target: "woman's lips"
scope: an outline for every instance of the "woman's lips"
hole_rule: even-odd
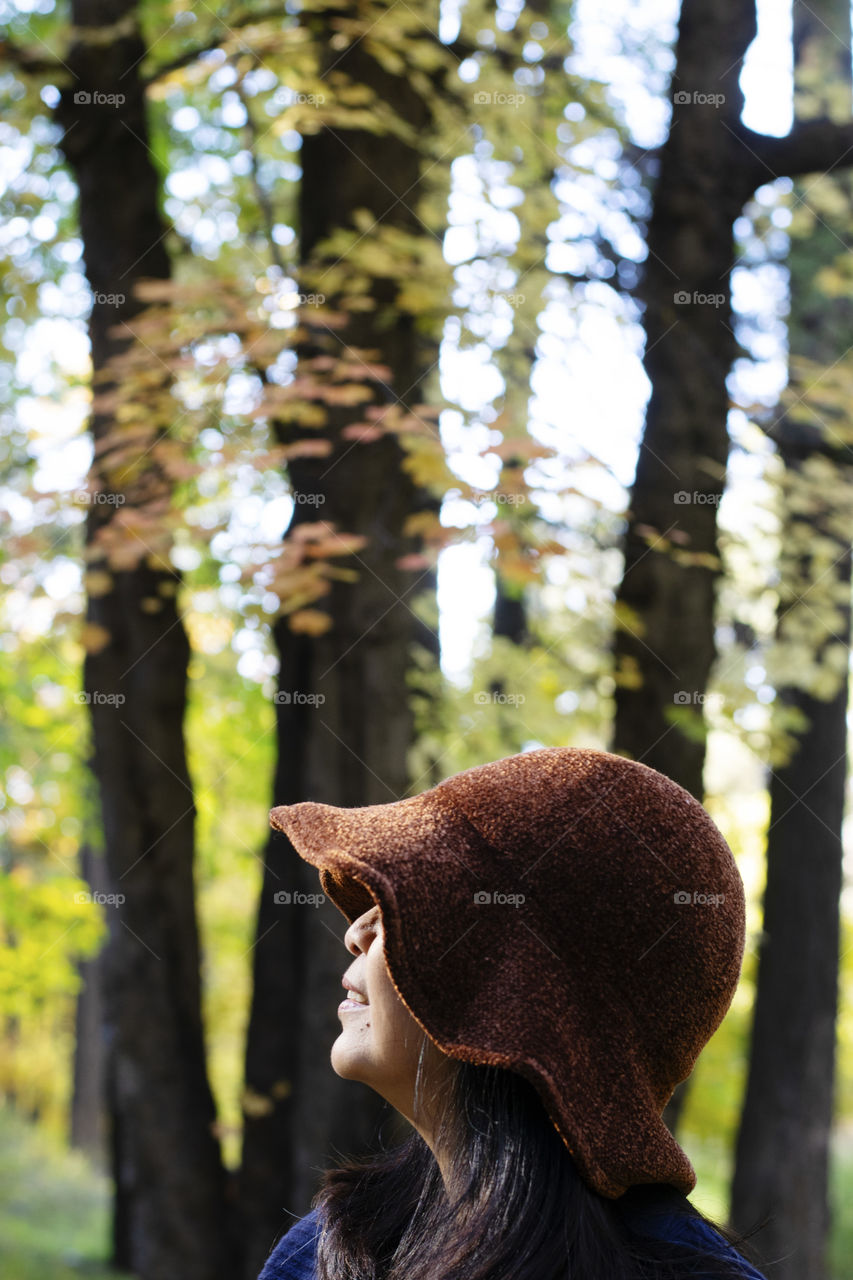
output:
[[[349,975],[344,975],[341,980],[341,984],[348,996],[353,995],[361,998],[364,1003],[367,1003],[367,997],[365,992],[359,987],[353,983]]]
[[[357,1001],[346,998],[339,1004],[338,1009],[339,1013],[364,1009],[370,1006],[365,1002]]]

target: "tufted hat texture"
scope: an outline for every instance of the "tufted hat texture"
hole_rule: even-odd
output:
[[[632,1184],[664,1182],[688,1193],[696,1184],[694,1168],[661,1119],[666,1103],[724,1017],[738,983],[745,939],[744,887],[728,844],[703,807],[678,784],[641,763],[599,750],[547,747],[467,769],[415,797],[355,809],[305,802],[272,809],[271,825],[286,834],[299,855],[319,869],[322,889],[350,922],[378,903],[383,923],[387,969],[402,1001],[435,1044],[453,1058],[512,1069],[533,1083],[585,1181],[605,1197],[617,1198]]]

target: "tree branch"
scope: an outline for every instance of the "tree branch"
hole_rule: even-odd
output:
[[[0,61],[6,60],[25,73],[37,75],[45,75],[63,80],[67,79],[70,74],[69,69],[61,60],[45,57],[40,51],[16,44],[3,38],[0,42]]]
[[[797,123],[787,136],[776,137],[759,134],[741,125],[738,131],[738,136],[755,161],[747,163],[757,187],[778,177],[797,177],[814,172],[827,172],[837,167],[853,165],[853,122],[840,124],[824,118]]]
[[[173,72],[193,63],[204,55],[221,48],[228,42],[230,31],[277,18],[292,16],[289,10],[283,7],[275,7],[255,14],[245,13],[225,24],[228,30],[220,37],[200,46],[196,46],[157,68],[141,81],[146,88],[151,84]],[[494,58],[505,71],[528,65],[518,53],[511,49],[490,47],[471,43],[461,39],[444,44],[433,32],[420,38],[430,40],[438,46],[457,57],[460,62],[479,53]],[[543,57],[535,64],[546,71],[564,72],[565,53]]]
[[[223,35],[203,45],[193,47],[169,62],[163,64],[141,80],[142,85],[146,89],[152,84],[175,71],[192,64],[204,55],[221,48],[227,43],[231,34],[236,30],[275,19],[291,16],[286,7],[276,6],[259,12],[242,14],[223,24],[227,29]]]
[[[529,65],[518,52],[512,49],[475,44],[460,38],[448,43],[441,42],[436,35],[432,35],[433,42],[456,56],[460,62],[477,54],[495,58],[503,70],[511,70]],[[534,64],[546,71],[563,72],[567,54],[545,55]]]
[[[791,422],[784,412],[771,421],[762,420],[760,416],[753,419],[766,436],[775,446],[787,465],[801,463],[810,457],[819,455],[840,466],[850,466],[853,462],[853,446],[844,443],[836,444],[828,439],[825,424],[818,425],[811,422]],[[765,417],[772,417],[772,409]]]
[[[248,137],[248,147],[251,177],[256,200],[268,241],[272,262],[286,276],[286,270],[279,246],[274,238],[275,216],[270,195],[265,189],[260,177],[260,168],[258,158],[258,129],[251,112],[251,104],[244,91],[243,79],[241,76],[232,87],[241,101],[246,113],[246,124],[244,128]]]

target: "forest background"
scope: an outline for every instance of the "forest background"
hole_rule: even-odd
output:
[[[695,1203],[742,1228],[774,1214],[758,1238],[772,1277],[853,1278],[853,932],[843,877],[847,759],[853,366],[850,10],[846,4],[556,2],[448,3],[429,13],[403,0],[212,7],[175,0],[0,4],[2,216],[2,634],[0,1028],[2,1276],[66,1278],[95,1259],[148,1280],[253,1280],[289,1209],[302,1213],[328,1153],[366,1146],[389,1116],[376,1097],[336,1078],[327,1064],[344,953],[338,913],[294,900],[317,891],[316,877],[265,824],[271,802],[378,803],[416,792],[469,765],[542,745],[588,745],[623,751],[672,776],[705,802],[731,843],[748,890],[748,940],[742,982],[729,1015],[666,1114],[700,1173]]]

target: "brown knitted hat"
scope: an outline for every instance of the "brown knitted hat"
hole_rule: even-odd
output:
[[[387,970],[405,1006],[436,1045],[452,1058],[513,1069],[534,1084],[585,1181],[605,1197],[618,1198],[630,1185],[663,1181],[687,1193],[696,1185],[694,1168],[660,1117],[677,1083],[689,1075],[700,1051],[725,1016],[738,982],[745,940],[744,888],[730,848],[705,810],[688,792],[656,770],[613,754],[590,749],[550,748],[522,753],[463,771],[420,795],[385,804],[346,809],[309,801],[272,809],[271,825],[286,833],[297,853],[320,870],[321,887],[350,922],[378,903],[383,921]]]

